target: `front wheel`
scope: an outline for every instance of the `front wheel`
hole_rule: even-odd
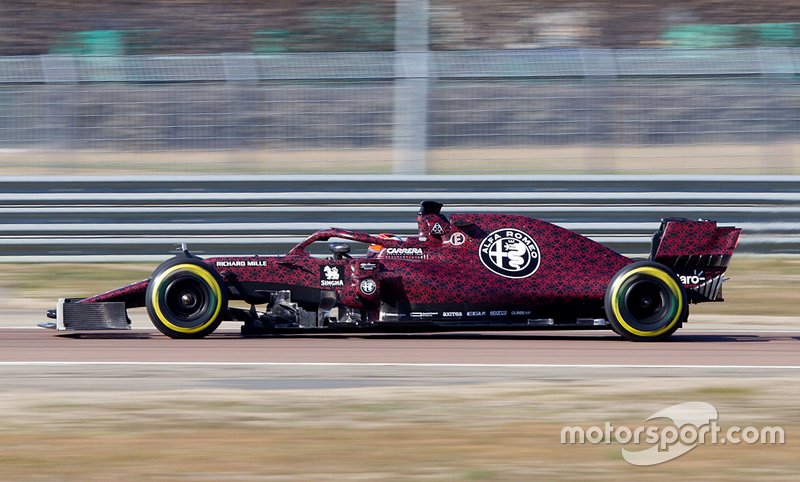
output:
[[[624,267],[612,279],[605,293],[605,311],[613,330],[628,340],[637,341],[659,341],[667,338],[679,328],[688,316],[688,305],[684,288],[673,273],[666,266],[650,261],[639,261]]]
[[[162,264],[154,273],[147,289],[146,304],[148,314],[155,327],[164,334],[172,338],[202,338],[213,332],[220,324],[227,309],[227,297],[218,275],[199,259],[185,258],[175,258]]]

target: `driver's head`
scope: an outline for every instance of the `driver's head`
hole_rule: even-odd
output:
[[[372,257],[376,256],[383,250],[383,246],[380,244],[369,244],[367,252],[367,257]],[[376,236],[381,239],[394,240],[402,241],[402,238],[396,235],[389,233],[381,233]]]

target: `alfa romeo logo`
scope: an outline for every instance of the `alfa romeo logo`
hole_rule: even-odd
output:
[[[364,294],[369,295],[374,294],[377,288],[377,284],[374,280],[370,278],[365,278],[367,279],[362,280],[360,284],[360,289]]]
[[[531,276],[538,269],[540,262],[540,251],[534,239],[524,232],[513,228],[503,228],[490,233],[481,243],[479,249],[479,256],[484,266],[494,273],[509,278],[525,278]]]

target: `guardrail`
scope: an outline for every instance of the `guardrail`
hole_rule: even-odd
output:
[[[574,230],[628,254],[647,253],[651,236],[662,217],[708,218],[744,228],[740,251],[759,253],[797,253],[800,236],[800,177],[774,176],[721,176],[717,177],[661,176],[311,176],[145,177],[119,178],[95,177],[0,177],[0,261],[144,261],[165,259],[179,242],[188,242],[193,252],[208,254],[280,254],[319,228],[336,226],[371,232],[393,232],[405,236],[416,231],[415,214],[419,200],[434,199],[445,203],[445,212],[473,211],[511,212],[543,219]]]

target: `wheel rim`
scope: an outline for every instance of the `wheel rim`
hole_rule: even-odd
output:
[[[147,303],[148,313],[155,326],[164,333],[174,338],[189,337],[201,337],[213,332],[222,320],[227,304],[226,297],[214,272],[205,266],[195,262],[187,262],[173,265],[159,270],[150,281]]]
[[[184,333],[192,333],[208,325],[210,321],[214,319],[218,311],[220,302],[219,295],[209,283],[214,280],[206,279],[206,273],[196,273],[179,270],[168,274],[158,283],[158,290],[155,295],[158,301],[157,305],[162,313],[159,318],[164,324]]]
[[[622,318],[627,325],[637,331],[649,333],[656,332],[666,327],[672,323],[679,309],[679,302],[672,294],[670,288],[660,279],[648,277],[634,277],[623,284],[619,289],[617,302]]]
[[[651,325],[657,322],[664,315],[664,311],[668,309],[668,303],[667,296],[664,289],[656,283],[649,280],[642,280],[632,283],[625,294],[624,303],[633,320],[642,325]]]
[[[172,319],[181,324],[190,325],[208,313],[210,293],[207,287],[203,281],[191,275],[183,275],[175,278],[168,283],[164,291],[164,304]]]

